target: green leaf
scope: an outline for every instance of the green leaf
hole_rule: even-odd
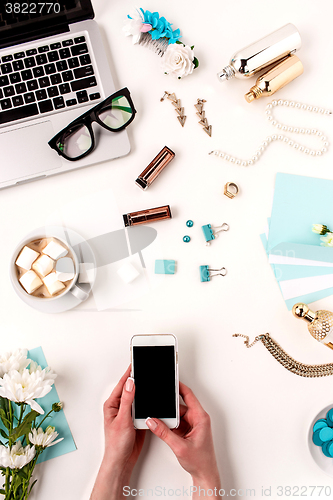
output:
[[[15,475],[12,480],[14,493],[14,499],[16,495],[16,492],[18,488],[21,484],[22,483],[22,479],[20,475],[21,471],[20,469]]]
[[[33,410],[27,414],[24,418],[21,424],[14,429],[10,437],[10,439],[15,441],[20,437],[25,434],[30,433],[29,432],[31,428],[31,424],[34,420],[39,414],[39,413]]]
[[[36,483],[37,481],[37,480],[38,479],[34,480],[29,490],[28,496],[28,498],[30,494],[33,487]]]
[[[18,470],[17,473],[19,477],[25,479],[23,480],[28,480],[28,476],[29,477],[27,473],[24,469],[25,469],[25,467],[23,468]]]
[[[9,419],[10,414],[9,411],[9,400],[0,396],[0,408],[4,413],[5,418],[8,419]]]
[[[197,58],[195,56],[193,61],[194,67],[194,69],[198,67],[199,66],[199,62]]]
[[[178,40],[177,39],[175,43],[178,44],[182,44],[182,42]]]
[[[5,490],[1,489],[0,490],[0,494],[5,495],[6,494]]]
[[[3,437],[8,440],[8,436],[3,429],[0,429],[0,433],[2,436]]]
[[[194,45],[192,45],[191,48],[192,51],[194,49]]]
[[[11,424],[7,417],[7,415],[4,409],[0,408],[0,417],[4,425],[7,429],[10,429],[10,426]]]

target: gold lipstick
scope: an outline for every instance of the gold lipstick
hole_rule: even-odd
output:
[[[135,182],[140,188],[144,190],[148,188],[162,171],[170,162],[175,156],[175,153],[169,148],[166,145],[151,162],[146,168],[138,177]]]
[[[149,223],[172,218],[171,210],[169,205],[164,206],[160,207],[124,214],[123,217],[124,223],[126,227]]]

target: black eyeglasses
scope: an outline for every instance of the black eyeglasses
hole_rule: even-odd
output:
[[[92,126],[92,122],[96,122],[104,128],[112,132],[120,132],[132,122],[136,112],[128,88],[123,88],[92,108],[73,121],[65,128],[55,135],[48,143],[51,148],[55,150],[58,154],[71,161],[76,161],[86,156],[94,150],[95,146],[95,140]]]

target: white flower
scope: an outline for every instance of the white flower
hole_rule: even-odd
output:
[[[44,414],[43,410],[35,400],[37,398],[41,398],[50,392],[56,376],[49,368],[43,369],[34,362],[31,362],[30,369],[26,368],[20,372],[13,370],[3,376],[0,380],[0,396],[1,396],[17,403],[23,402],[31,406],[31,408],[39,413]]]
[[[12,370],[20,371],[28,366],[31,360],[27,358],[27,349],[17,349],[17,350],[5,353],[0,356],[0,377]]]
[[[316,233],[317,234],[326,234],[328,231],[328,229],[326,225],[318,224],[313,224],[312,227],[312,232]]]
[[[152,29],[152,26],[149,24],[144,22],[144,17],[142,11],[139,9],[133,9],[129,16],[127,18],[124,25],[123,30],[126,36],[133,35],[133,45],[139,42],[142,33],[146,33]]]
[[[55,431],[55,427],[48,426],[44,433],[41,427],[36,430],[34,427],[29,434],[29,441],[36,446],[45,448],[57,444],[65,438],[61,438],[55,441],[58,435],[59,434]]]
[[[320,238],[320,240],[324,243],[321,243],[321,246],[329,247],[333,247],[333,233],[329,232],[325,234],[327,235],[325,236]]]
[[[193,62],[194,58],[194,51],[190,47],[175,43],[169,45],[162,58],[162,68],[166,74],[170,74],[178,78],[184,77],[192,73],[195,66]]]
[[[17,441],[11,448],[0,445],[0,467],[8,467],[12,469],[21,469],[32,460],[35,456],[35,446],[28,445],[24,448],[21,443],[21,441]]]

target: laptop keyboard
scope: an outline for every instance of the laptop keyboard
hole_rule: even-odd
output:
[[[1,57],[0,66],[0,124],[35,116],[45,113],[61,111],[65,108],[76,106],[89,101],[93,101],[100,98],[93,67],[87,44],[84,36],[78,36],[72,39],[68,39],[47,45],[43,45],[26,51],[19,51]]]

